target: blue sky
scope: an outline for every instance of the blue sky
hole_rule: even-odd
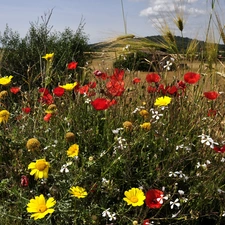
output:
[[[7,24],[14,31],[18,31],[22,38],[27,32],[30,26],[30,22],[36,22],[46,13],[53,9],[53,13],[49,24],[53,26],[53,31],[62,31],[69,26],[72,30],[76,30],[82,17],[85,21],[84,31],[89,37],[89,42],[93,43],[113,39],[120,35],[124,34],[124,28],[121,4],[121,0],[40,0],[36,1],[32,0],[8,0],[0,4],[1,9],[0,20],[0,32],[4,31]],[[138,37],[142,37],[161,34],[155,25],[159,22],[163,23],[162,18],[170,25],[177,11],[182,11],[185,21],[184,37],[197,37],[199,40],[204,38],[209,17],[211,0],[123,0],[124,11],[127,24],[127,32],[135,35]],[[225,14],[220,12],[225,8],[225,0],[219,1],[221,8],[217,8],[221,15]],[[224,17],[220,20],[225,23]],[[179,33],[174,31],[177,36]]]

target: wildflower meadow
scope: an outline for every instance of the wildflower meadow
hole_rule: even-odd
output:
[[[47,47],[33,53],[38,61],[27,68],[27,79],[12,70],[2,72],[0,79],[0,193],[0,224],[29,225],[43,224],[50,225],[60,224],[69,225],[128,225],[171,224],[225,224],[225,139],[224,64],[223,60],[218,57],[217,44],[207,38],[201,55],[197,50],[198,42],[194,39],[185,51],[178,49],[172,32],[167,25],[163,34],[165,42],[161,43],[170,57],[160,70],[142,73],[121,68],[106,68],[100,65],[97,69],[88,63],[84,64],[73,55],[67,58],[57,55],[58,49]],[[183,17],[177,17],[176,23],[178,31],[182,34],[184,23]],[[188,68],[178,67],[183,62],[188,63]],[[189,57],[199,53],[199,59]],[[219,29],[221,37],[224,37],[223,29]],[[209,18],[209,26],[214,25]],[[211,35],[211,29],[206,35]],[[4,46],[2,52],[4,61]],[[39,67],[41,72],[36,72]],[[8,53],[13,54],[11,49]],[[146,63],[151,63],[149,59]],[[59,64],[64,66],[59,68]]]

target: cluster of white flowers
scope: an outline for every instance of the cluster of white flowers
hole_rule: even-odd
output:
[[[102,216],[104,217],[108,217],[109,221],[116,220],[116,213],[113,212],[112,214],[109,210],[111,209],[109,208],[107,209],[102,212]]]
[[[186,151],[190,151],[192,146],[195,146],[192,144],[190,144],[186,146],[183,144],[179,145],[177,145],[176,148],[176,150],[183,149],[188,150]]]
[[[158,113],[160,112],[152,108],[153,109],[150,109],[151,114],[152,112],[152,118],[156,120],[159,120],[161,116],[162,118],[163,114],[162,113]],[[164,109],[164,108],[163,107],[163,109]]]
[[[171,209],[173,209],[175,205],[178,209],[180,207],[180,203],[178,198],[176,198],[175,201],[170,201],[170,205]]]
[[[117,153],[115,151],[119,149],[122,150],[124,150],[127,146],[127,144],[126,139],[125,139],[121,137],[118,137],[116,138],[117,144],[118,145],[114,146],[114,153]]]
[[[90,104],[91,100],[91,99],[87,97],[86,93],[85,92],[83,97],[85,98],[85,104]]]
[[[114,134],[117,134],[122,130],[125,128],[118,128],[114,130],[112,130],[113,135]]]
[[[174,172],[170,171],[169,173],[169,177],[177,177],[185,179],[183,180],[185,181],[189,179],[189,177],[185,175],[182,171],[176,171]]]
[[[67,167],[73,164],[72,163],[71,161],[65,164],[61,167],[60,172],[63,173],[63,172],[68,173],[69,171],[69,169]]]
[[[140,111],[146,107],[143,106],[140,106],[136,107],[132,113],[133,114],[134,114]]]
[[[172,65],[173,65],[174,59],[175,58],[169,58],[171,59],[165,62],[167,63],[163,66],[164,68],[165,69],[169,71],[170,70]]]
[[[214,147],[214,145],[220,145],[212,139],[209,135],[202,134],[202,135],[197,136],[200,137],[201,137],[201,143],[206,145],[213,149]]]
[[[204,169],[207,169],[207,166],[211,164],[212,163],[208,160],[206,160],[206,162],[202,164],[199,162],[197,163],[196,168],[200,168],[200,167]]]
[[[42,149],[46,150],[52,147],[55,148],[57,146],[58,142],[58,140],[54,140],[53,143],[53,144],[43,147],[45,148]]]

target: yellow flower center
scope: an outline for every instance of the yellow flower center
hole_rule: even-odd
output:
[[[138,202],[138,198],[136,196],[132,196],[130,199],[130,201],[134,203]]]
[[[39,171],[43,171],[46,167],[46,163],[42,161],[38,161],[37,163],[36,161],[36,167]]]
[[[79,192],[75,192],[74,195],[78,197],[82,196],[81,195],[81,193]]]
[[[45,212],[47,209],[46,205],[39,205],[38,211],[41,213]]]

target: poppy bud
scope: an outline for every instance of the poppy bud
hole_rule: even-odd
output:
[[[27,176],[23,175],[21,177],[21,186],[23,187],[27,187],[29,184],[29,180]]]

